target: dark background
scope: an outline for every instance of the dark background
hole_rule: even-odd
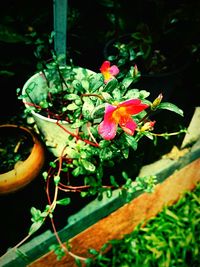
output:
[[[168,31],[173,31],[171,46],[186,47],[191,51],[195,50],[191,55],[183,71],[175,76],[173,89],[168,97],[169,101],[179,106],[184,112],[184,118],[165,112],[157,114],[155,119],[159,121],[159,126],[169,128],[171,132],[180,125],[187,127],[196,106],[200,105],[199,96],[200,85],[199,80],[200,65],[199,48],[200,42],[199,38],[200,34],[200,4],[196,1],[153,1],[148,0],[138,1],[127,0],[121,1],[110,1],[106,0],[98,1],[78,1],[68,0],[68,9],[69,13],[67,37],[68,55],[73,58],[75,64],[84,67],[97,71],[104,59],[104,47],[109,40],[122,34],[134,31],[139,23],[143,22],[148,24],[154,36],[159,36]],[[12,122],[27,124],[22,118],[23,105],[17,98],[16,89],[21,88],[26,81],[37,69],[37,61],[34,55],[35,43],[35,38],[30,38],[31,33],[36,32],[38,38],[46,41],[53,28],[53,1],[30,1],[20,0],[16,1],[6,0],[0,10],[0,88],[1,92],[0,103],[0,123]],[[31,223],[30,218],[30,207],[34,206],[42,209],[46,202],[43,180],[39,177],[24,189],[16,193],[5,196],[0,196],[0,210],[1,214],[0,231],[0,238],[1,242],[0,253],[4,253],[8,247],[13,246],[25,236]],[[74,211],[73,206],[66,210],[67,215],[62,215],[59,225],[60,228],[65,224],[68,215]],[[83,203],[74,196],[74,201],[79,209]],[[151,158],[151,146],[149,146],[148,157]],[[46,228],[42,228],[41,232],[50,226],[47,222]],[[45,54],[47,60],[49,55]]]

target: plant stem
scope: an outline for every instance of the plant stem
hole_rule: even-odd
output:
[[[149,132],[151,135],[156,136],[164,136],[164,137],[168,136],[172,136],[177,135],[183,132],[186,132],[183,130],[181,130],[177,132],[167,133],[162,133],[158,134],[160,133],[155,133]]]
[[[14,149],[14,153],[17,153],[21,144],[22,140],[19,140],[16,145]]]
[[[99,147],[99,144],[97,143],[92,142],[89,140],[81,138],[80,136],[73,133],[69,131],[65,128],[57,121],[56,124],[60,127],[66,132],[72,136],[76,138],[85,142],[86,143],[96,147]]]
[[[81,97],[87,96],[86,97],[92,96],[100,98],[102,100],[104,100],[104,97],[101,95],[95,94],[89,93],[91,94],[86,93],[88,94],[82,94]]]

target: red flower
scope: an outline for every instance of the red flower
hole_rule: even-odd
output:
[[[99,134],[106,140],[110,140],[114,138],[116,134],[118,125],[129,135],[133,135],[137,125],[131,116],[141,112],[142,111],[148,107],[148,105],[146,104],[141,103],[141,100],[137,99],[132,99],[119,103],[119,104],[114,106],[114,105],[107,104],[106,108],[105,109],[104,120],[99,124],[98,129]]]
[[[119,72],[119,70],[117,66],[115,65],[110,66],[110,62],[108,61],[104,61],[104,62],[101,67],[100,70],[104,77],[104,82],[107,83],[116,76]]]

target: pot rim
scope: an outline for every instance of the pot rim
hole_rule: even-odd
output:
[[[23,162],[27,161],[31,156],[34,151],[34,150],[38,144],[41,144],[42,145],[39,140],[36,136],[35,132],[34,134],[33,131],[29,128],[21,125],[13,124],[1,124],[0,127],[0,131],[3,128],[12,128],[20,130],[23,132],[25,132],[30,136],[33,143],[32,145],[32,149],[30,153],[27,157]],[[13,171],[15,169],[13,168],[12,170],[2,173],[0,173],[0,179],[1,177],[1,176]]]
[[[19,130],[24,134],[28,134],[28,135],[31,139],[33,143],[31,147],[32,147],[30,153],[15,170],[15,166],[10,170],[6,172],[1,173],[0,176],[0,195],[3,195],[15,192],[29,184],[32,180],[36,178],[43,166],[45,161],[45,152],[43,144],[42,144],[34,131],[29,128],[25,126],[15,124],[11,124],[7,123],[9,124],[4,124],[0,125],[0,131],[5,128],[9,129]],[[32,168],[34,160],[37,160],[37,164],[35,165],[34,169]],[[27,167],[31,171],[27,173],[25,170]]]
[[[31,113],[32,115],[37,117],[42,120],[49,122],[54,123],[56,124],[58,121],[62,123],[63,124],[69,124],[69,122],[62,120],[55,119],[46,117],[46,116],[40,114],[40,113],[33,111],[31,111]],[[22,95],[25,95],[26,93],[26,89],[31,82],[36,79],[40,76],[42,75],[42,71],[40,71],[31,76],[25,83],[22,88]],[[91,70],[87,68],[79,67],[80,66],[76,67],[76,66],[72,68],[76,70],[82,69],[86,70],[90,73],[92,74],[96,74],[96,72]],[[24,98],[22,100],[26,108],[30,107],[29,106],[26,102]]]

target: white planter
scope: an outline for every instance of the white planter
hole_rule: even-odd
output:
[[[59,121],[55,119],[49,118],[40,114],[35,111],[30,111],[33,117],[37,127],[39,131],[43,136],[44,141],[49,151],[53,153],[56,157],[60,156],[63,150],[67,143],[67,139],[69,135],[67,132],[69,131],[75,133],[77,129],[72,129],[67,121]],[[23,98],[23,102],[26,108],[30,108],[30,102],[34,102],[34,104],[38,104],[38,103],[46,98],[49,88],[48,88],[46,80],[42,72],[37,73],[27,80],[22,89],[22,95],[27,95],[26,90],[31,86],[35,87],[28,93],[31,99],[27,96]],[[91,75],[96,73],[92,71],[87,69],[79,68],[81,67],[77,67],[72,70],[76,72],[76,79],[80,81],[87,75]]]

